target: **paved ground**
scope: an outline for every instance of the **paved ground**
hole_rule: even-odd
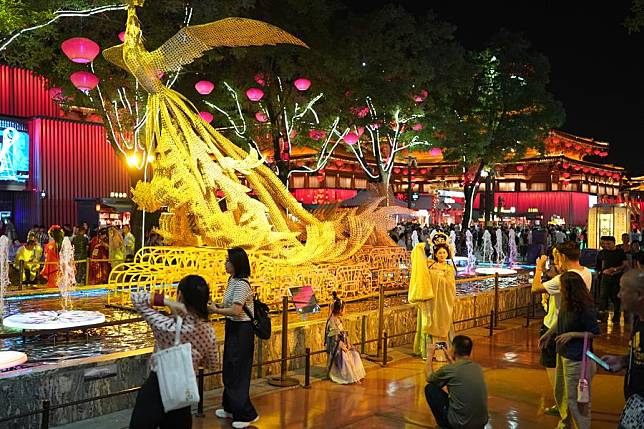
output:
[[[287,389],[273,389],[263,380],[253,387],[253,401],[261,416],[254,428],[389,428],[393,429],[435,427],[435,423],[424,398],[423,360],[410,356],[409,350],[399,349],[391,352],[395,360],[384,368],[374,364],[367,364],[367,378],[361,385],[341,386],[328,381],[316,380],[308,390],[298,387]],[[539,367],[538,360],[537,340],[539,324],[535,322],[528,328],[521,327],[522,319],[503,322],[501,327],[491,339],[485,336],[487,331],[478,327],[466,332],[475,342],[473,359],[483,364],[489,391],[490,428],[519,428],[523,429],[556,427],[557,419],[543,414],[543,408],[553,403],[552,393],[544,370]],[[623,377],[600,371],[593,381],[593,429],[615,428],[623,404],[622,387]],[[65,426],[64,429],[93,428],[127,428],[130,410],[98,418]],[[626,335],[623,328],[614,331],[608,326],[608,333],[596,342],[597,354],[623,352],[626,347]],[[205,418],[193,418],[194,428],[230,428],[230,421],[215,419],[213,412],[220,399],[217,393],[206,398],[207,414]]]

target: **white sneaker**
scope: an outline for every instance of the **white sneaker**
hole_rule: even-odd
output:
[[[259,414],[254,420],[247,422],[238,421],[234,421],[232,424],[232,427],[236,429],[241,429],[249,427],[252,423],[257,422],[259,419]]]
[[[217,409],[215,412],[216,417],[223,419],[231,418],[233,417],[232,413],[229,413],[227,412],[223,409]]]

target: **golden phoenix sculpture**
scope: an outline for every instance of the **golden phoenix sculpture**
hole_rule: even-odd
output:
[[[285,31],[263,22],[244,18],[228,18],[207,24],[184,27],[155,51],[146,51],[136,10],[144,2],[134,1],[129,4],[124,43],[105,50],[103,54],[107,60],[132,74],[148,93],[145,127],[145,144],[149,154],[154,154],[154,177],[149,183],[139,182],[133,192],[133,198],[140,208],[151,211],[167,206],[172,213],[171,221],[165,223],[160,231],[167,241],[179,245],[205,245],[224,248],[238,246],[251,250],[266,251],[285,263],[293,265],[308,263],[340,261],[349,257],[362,247],[372,234],[377,217],[378,201],[359,211],[352,210],[332,220],[320,220],[304,209],[253,149],[247,152],[225,138],[200,117],[196,109],[184,96],[163,84],[159,76],[164,72],[176,72],[212,48],[225,47],[289,44],[307,47],[305,43]]]

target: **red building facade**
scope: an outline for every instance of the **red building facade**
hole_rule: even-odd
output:
[[[0,133],[9,128],[20,130],[28,140],[28,178],[23,174],[18,181],[0,177],[0,212],[13,218],[22,241],[32,224],[75,224],[86,220],[78,218],[76,199],[98,199],[108,197],[112,192],[127,193],[130,187],[129,176],[124,164],[116,155],[108,141],[103,126],[99,123],[66,119],[60,107],[53,102],[48,92],[46,80],[28,71],[0,65]],[[16,152],[15,157],[25,157]],[[24,159],[19,159],[20,164],[24,164]]]

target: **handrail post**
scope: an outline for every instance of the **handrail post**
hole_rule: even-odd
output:
[[[24,260],[20,260],[19,263],[19,272],[18,281],[19,289],[22,290],[23,290],[23,285],[24,265]]]
[[[90,257],[88,254],[85,260],[85,284],[86,286],[89,285],[89,280],[90,274],[89,276],[90,266]]]
[[[363,355],[365,354],[365,350],[366,332],[366,315],[363,314],[361,318],[361,338],[360,343],[361,341],[360,350],[360,354]]]
[[[494,327],[498,327],[499,302],[498,298],[499,292],[499,276],[498,272],[496,272],[494,278]]]
[[[387,357],[388,347],[388,335],[386,331],[383,334],[383,353],[382,366],[385,367],[387,366],[388,356]]]
[[[204,417],[204,396],[203,398],[204,392],[204,369],[199,367],[197,379],[198,385],[199,401],[197,405],[197,412],[196,417]]]
[[[489,334],[489,338],[493,336],[494,322],[495,316],[495,312],[493,309],[490,314]]]
[[[289,387],[299,385],[299,380],[285,376],[287,372],[288,348],[288,297],[284,295],[282,302],[282,326],[281,333],[282,337],[281,346],[281,364],[280,375],[277,377],[270,377],[268,380],[268,384],[280,387]]]
[[[41,429],[49,429],[50,406],[50,402],[48,399],[44,399],[42,402],[42,408]]]
[[[305,367],[304,388],[310,388],[310,381],[311,359],[311,349],[306,347],[305,352]]]
[[[369,355],[365,358],[374,362],[381,362],[381,353],[383,349],[383,345],[384,319],[384,283],[380,281],[379,286],[378,318],[377,346],[377,353],[374,355]]]

